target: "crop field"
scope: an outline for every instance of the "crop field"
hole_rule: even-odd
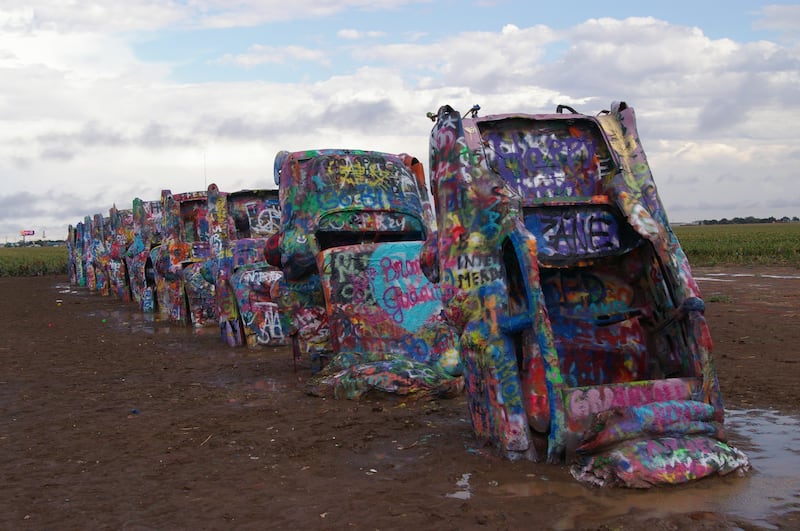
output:
[[[36,276],[67,273],[67,250],[66,246],[52,247],[0,247],[0,277],[17,276]]]
[[[800,267],[800,223],[784,223],[674,226],[673,229],[692,266],[738,265],[787,266]]]
[[[724,225],[680,225],[673,228],[692,266],[734,265],[791,266],[800,268],[800,223],[789,223],[736,224]],[[28,247],[14,248],[0,247],[0,276],[30,276],[56,274],[65,274],[67,270],[67,250],[65,246],[55,247]]]

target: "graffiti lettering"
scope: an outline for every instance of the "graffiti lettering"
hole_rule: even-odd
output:
[[[153,313],[155,310],[155,305],[154,298],[153,289],[148,287],[142,291],[142,311],[145,313]]]
[[[620,248],[619,227],[612,214],[605,212],[585,212],[564,209],[554,215],[542,214],[539,217],[542,233],[540,251],[548,255],[569,256],[585,256],[607,251],[612,251]]]
[[[345,157],[332,158],[328,163],[327,170],[328,174],[335,177],[344,186],[368,183],[372,186],[390,188],[396,193],[400,191],[399,180],[396,175],[397,169],[393,162],[365,157]]]
[[[499,258],[495,255],[458,254],[457,257],[457,269],[466,269],[499,266]]]
[[[397,286],[391,286],[385,292],[382,299],[386,310],[392,317],[395,322],[400,323],[404,322],[404,311],[426,302],[441,300],[441,295],[438,289],[431,284],[426,284],[419,287],[410,286],[405,289]]]
[[[400,215],[391,213],[371,212],[367,213],[361,212],[355,213],[340,213],[325,216],[319,223],[319,230],[330,231],[340,231],[344,230],[353,231],[402,231],[407,229],[408,219],[405,215]]]
[[[371,305],[375,303],[372,289],[367,278],[352,276],[349,283],[340,283],[338,293],[341,298],[346,302],[359,305],[364,304]]]
[[[383,277],[386,282],[392,282],[403,278],[420,277],[423,275],[418,256],[412,259],[395,259],[388,257],[383,257],[380,261]]]
[[[602,179],[604,172],[608,170],[607,158],[598,153],[596,139],[587,135],[572,136],[573,132],[565,128],[560,128],[553,132],[536,136],[525,131],[504,130],[487,134],[485,138],[494,149],[486,151],[490,166],[494,168],[526,198],[544,198],[586,196],[593,195],[592,191]]]
[[[284,335],[280,323],[278,307],[277,303],[267,302],[255,302],[253,305],[255,313],[261,316],[257,341],[262,344],[268,344],[275,341],[284,339]]]
[[[482,232],[489,237],[493,237],[500,231],[501,227],[500,222],[502,215],[493,208],[500,203],[500,198],[495,198],[494,202],[487,208],[480,210],[480,221],[482,228]]]
[[[365,229],[384,231],[397,231],[405,229],[406,219],[404,216],[389,215],[381,213],[357,213],[351,215],[349,219],[349,226]]]
[[[499,266],[486,269],[481,269],[477,271],[463,270],[457,270],[455,276],[458,289],[470,289],[494,281],[503,277],[502,271]]]
[[[240,283],[247,284],[252,286],[259,285],[270,285],[281,278],[283,274],[279,271],[261,270],[250,270],[243,272]]]
[[[333,260],[334,269],[338,272],[338,277],[336,280],[340,283],[347,282],[350,278],[360,276],[369,266],[369,257],[365,255],[346,253],[342,252],[334,255]]]
[[[658,380],[649,385],[631,385],[598,387],[576,390],[570,393],[566,402],[569,417],[576,420],[588,417],[602,411],[617,407],[623,408],[656,402],[662,402],[670,400],[684,400],[690,397],[690,391],[686,383],[680,380]]]

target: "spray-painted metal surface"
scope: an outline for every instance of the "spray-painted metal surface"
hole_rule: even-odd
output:
[[[440,292],[421,272],[418,255],[432,218],[421,164],[414,157],[358,150],[319,150],[277,154],[275,167],[281,202],[281,231],[273,261],[280,264],[286,278],[276,288],[285,314],[293,319],[289,330],[303,354],[332,356],[319,382],[337,396],[354,398],[373,388],[397,393],[426,392],[447,394],[458,391],[461,384],[456,335],[442,318]]]
[[[126,253],[133,240],[133,214],[131,209],[118,210],[115,205],[109,211],[108,225],[109,229],[105,236],[107,250],[109,255],[107,267],[107,273],[110,294],[123,302],[130,302],[132,297],[129,276],[125,259]]]
[[[272,285],[282,279],[282,271],[266,262],[265,252],[269,237],[277,233],[280,220],[280,208],[277,190],[243,190],[231,193],[220,192],[213,183],[208,190],[208,201],[211,250],[211,257],[204,266],[204,277],[213,282],[216,304],[216,313],[222,338],[231,346],[285,345],[288,341],[280,322],[280,314],[277,303],[272,300]]]
[[[75,226],[69,225],[67,242],[68,248],[68,271],[71,284],[83,287],[86,287],[86,277],[83,248],[83,238],[84,226],[83,222],[78,222]]]
[[[81,261],[82,259],[86,280],[86,287],[90,293],[95,293],[97,289],[93,260],[93,252],[94,246],[92,242],[93,229],[92,224],[93,220],[91,216],[84,216],[82,236],[83,240]]]
[[[184,278],[184,269],[192,264],[202,263],[210,257],[208,221],[207,216],[207,191],[202,191],[173,194],[168,190],[163,190],[161,198],[162,206],[162,242],[151,250],[150,259],[156,286],[156,306],[162,319],[181,324],[191,324],[191,318],[186,298]]]
[[[460,332],[469,408],[476,436],[508,457],[536,457],[534,438],[546,438],[548,462],[574,461],[573,475],[590,483],[636,486],[679,482],[748,467],[746,456],[724,443],[723,412],[702,301],[685,256],[671,230],[637,134],[633,110],[622,103],[597,118],[570,112],[544,115],[514,114],[464,118],[447,105],[438,111],[431,137],[431,183],[436,206],[438,234],[428,240],[421,254],[427,275],[440,282],[447,318]]]
[[[207,261],[193,261],[184,265],[182,273],[183,277],[183,286],[186,297],[185,301],[187,308],[189,323],[196,329],[207,327],[216,326],[217,322],[214,279],[207,272]]]
[[[109,251],[106,239],[106,235],[109,231],[109,225],[108,218],[104,218],[101,214],[95,214],[91,219],[91,228],[89,236],[88,248],[86,252],[90,278],[88,284],[90,292],[99,294],[103,296],[109,296],[109,290],[108,267],[110,257]]]
[[[135,198],[132,203],[132,218],[133,228],[132,241],[125,253],[125,262],[128,273],[132,299],[144,313],[154,313],[156,309],[156,287],[150,255],[152,249],[161,243],[162,221],[162,205],[160,200],[144,201],[139,198]]]
[[[274,282],[270,293],[272,300],[278,303],[281,328],[288,337],[292,347],[292,353],[295,361],[305,357],[311,361],[313,372],[318,372],[332,352],[328,319],[320,275],[313,273],[306,273],[302,277],[287,279],[286,270],[282,270],[283,276]],[[281,262],[278,246],[276,245],[269,258],[269,263],[280,268]]]

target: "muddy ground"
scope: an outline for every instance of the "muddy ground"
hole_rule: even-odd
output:
[[[371,396],[356,402],[317,398],[303,392],[310,366],[293,365],[288,348],[230,349],[210,330],[202,334],[145,320],[132,306],[69,286],[66,277],[0,278],[0,529],[713,529],[800,528],[800,489],[791,482],[777,486],[779,501],[755,516],[742,508],[776,494],[757,488],[759,469],[744,477],[707,479],[691,485],[646,491],[604,490],[577,484],[564,466],[504,461],[475,446],[463,398],[430,402]],[[772,409],[783,415],[800,414],[800,271],[793,269],[694,269],[705,298],[725,407],[746,411]],[[758,442],[732,432],[732,443],[746,451],[758,449]],[[800,448],[793,448],[797,461],[788,463],[787,475],[800,476]]]

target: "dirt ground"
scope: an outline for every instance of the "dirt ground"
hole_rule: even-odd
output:
[[[0,529],[716,529],[799,528],[798,492],[787,508],[756,523],[730,512],[671,504],[663,491],[610,492],[577,484],[564,466],[504,461],[475,446],[463,398],[430,402],[400,400],[396,397],[370,396],[357,402],[317,398],[303,392],[309,366],[293,366],[288,348],[232,349],[222,344],[211,328],[201,334],[145,320],[132,306],[70,286],[66,277],[0,278]],[[785,414],[800,414],[800,320],[800,271],[793,269],[694,269],[703,292],[725,407],[774,409]],[[694,484],[666,489],[692,497],[715,492],[714,482],[745,482],[746,478],[711,478]]]

